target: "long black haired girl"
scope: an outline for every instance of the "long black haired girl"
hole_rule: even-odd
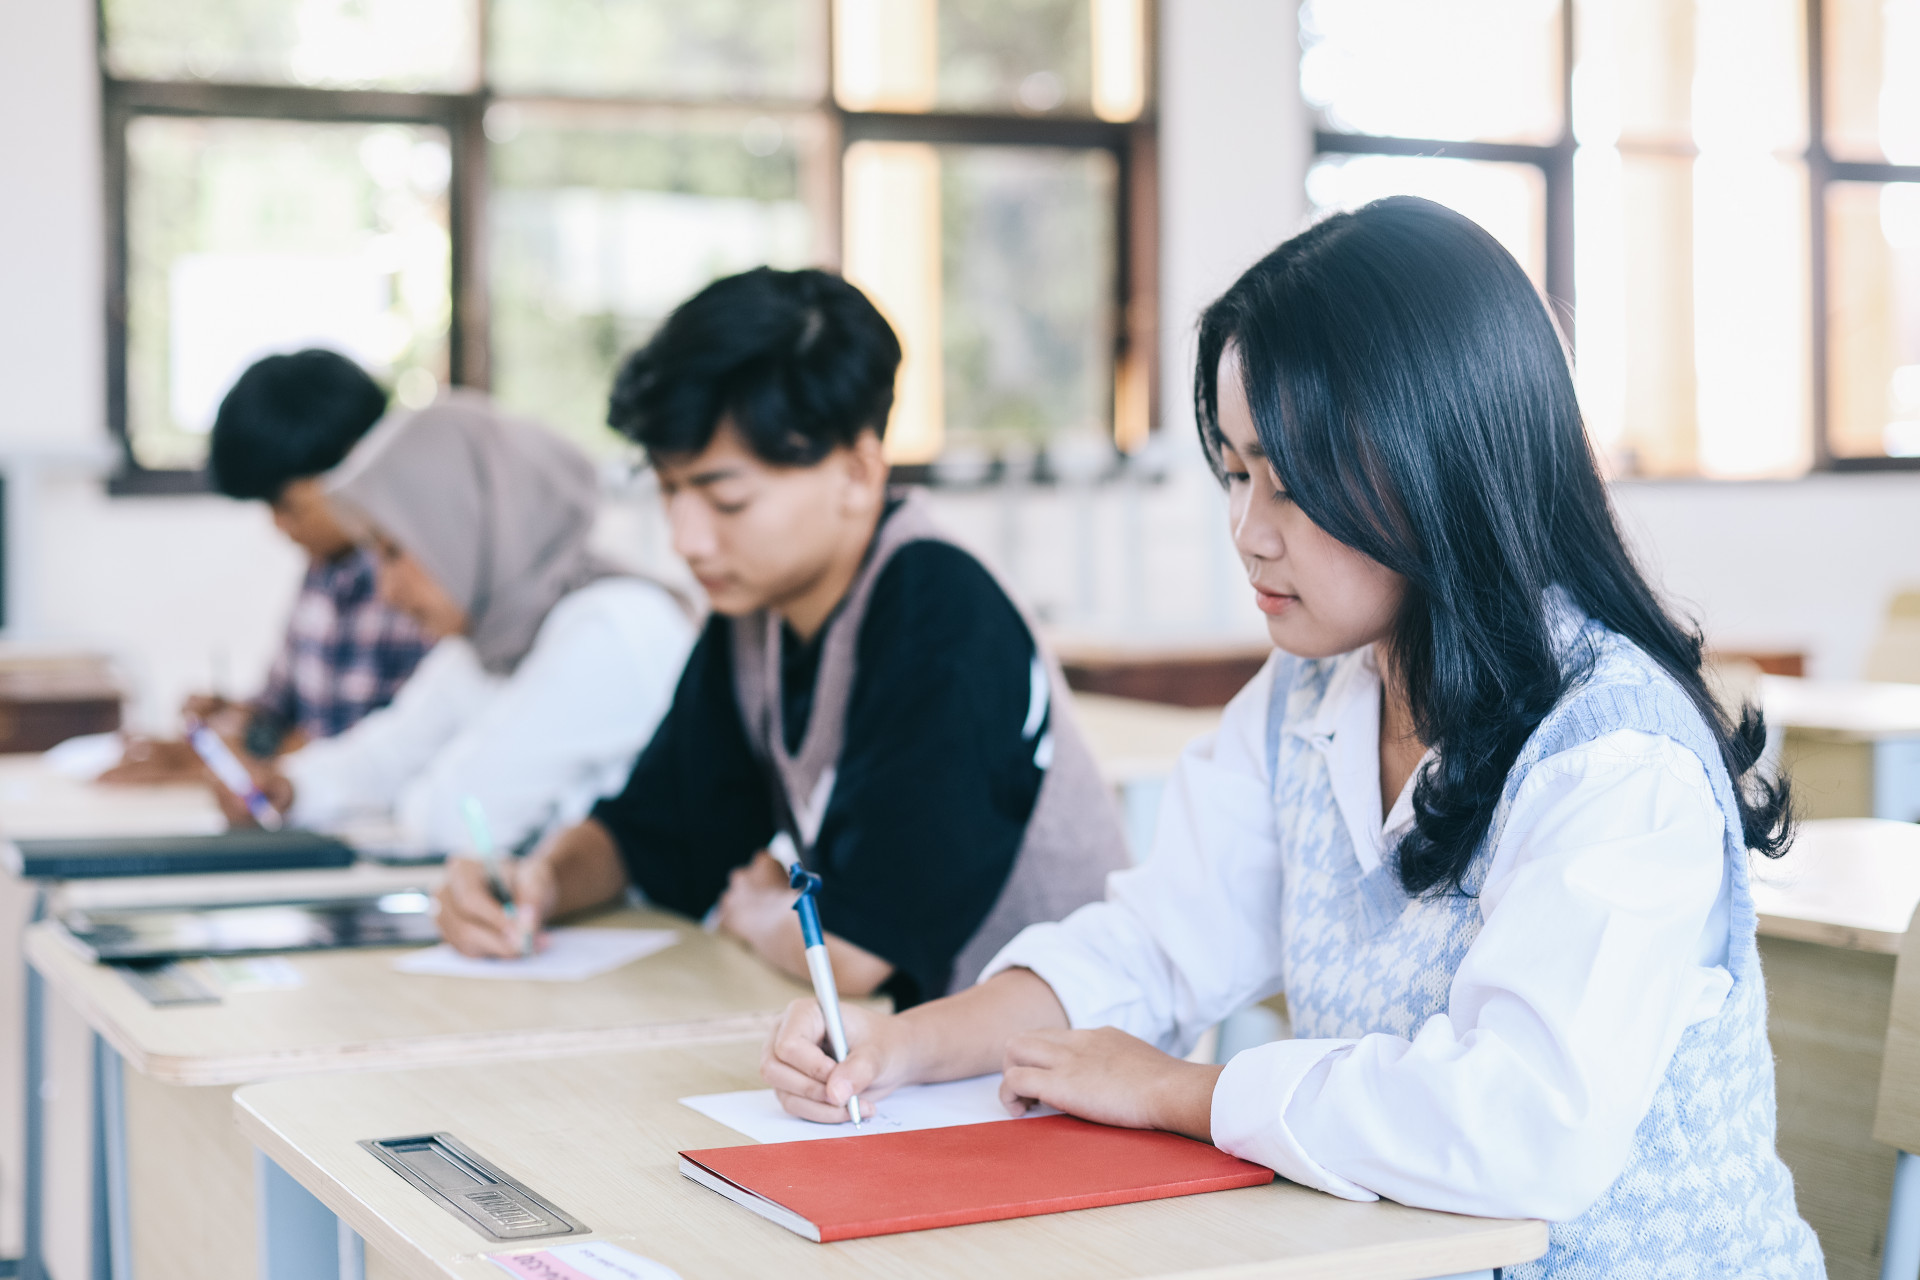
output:
[[[1774,1085],[1747,867],[1749,848],[1778,854],[1790,834],[1785,788],[1755,774],[1763,728],[1753,711],[1727,718],[1702,681],[1700,637],[1664,610],[1627,555],[1580,421],[1567,359],[1521,267],[1479,226],[1431,202],[1397,197],[1329,218],[1259,261],[1201,318],[1196,400],[1204,447],[1228,493],[1232,535],[1277,654],[1226,710],[1217,735],[1190,748],[1167,789],[1154,851],[1144,865],[1110,878],[1107,900],[1018,935],[971,990],[885,1019],[849,1010],[850,1055],[838,1065],[820,1049],[820,1010],[798,1001],[774,1035],[763,1071],[793,1113],[829,1122],[852,1093],[880,1106],[897,1086],[1003,1069],[1002,1098],[1016,1112],[1035,1099],[1091,1120],[1185,1133],[1333,1194],[1477,1214],[1548,1219],[1551,1248],[1506,1277],[1819,1276],[1823,1266],[1774,1146]],[[1249,1003],[1284,992],[1294,1037],[1243,1050],[1219,1066],[1182,1060],[1204,1029]]]

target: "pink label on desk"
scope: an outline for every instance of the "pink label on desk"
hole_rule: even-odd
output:
[[[515,1275],[531,1280],[681,1280],[677,1272],[659,1263],[605,1242],[581,1242],[555,1246],[551,1249],[526,1253],[489,1255],[489,1260]]]

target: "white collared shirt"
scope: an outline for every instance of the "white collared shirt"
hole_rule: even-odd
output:
[[[1337,1195],[1493,1216],[1576,1217],[1616,1179],[1684,1030],[1718,1012],[1732,984],[1727,968],[1729,893],[1721,814],[1701,761],[1670,739],[1623,729],[1545,759],[1520,786],[1478,900],[1484,925],[1453,978],[1447,1009],[1407,1039],[1377,1034],[1355,1040],[1282,1040],[1236,1054],[1217,1081],[1211,1133],[1220,1148]],[[1229,704],[1217,733],[1190,746],[1167,789],[1151,859],[1110,879],[1107,900],[1020,934],[985,971],[1026,966],[1051,984],[1075,1028],[1112,1025],[1181,1054],[1220,1018],[1285,988],[1279,916],[1281,866],[1264,744],[1272,663]],[[1410,782],[1383,821],[1378,754],[1380,684],[1369,650],[1341,657],[1317,716],[1294,731],[1326,754],[1335,801],[1363,869],[1377,867],[1412,819]]]

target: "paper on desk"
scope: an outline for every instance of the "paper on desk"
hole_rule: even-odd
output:
[[[526,1253],[505,1253],[488,1255],[488,1259],[512,1274],[532,1280],[681,1280],[678,1273],[664,1265],[606,1242],[575,1242]]]
[[[548,948],[534,956],[518,959],[483,959],[464,956],[445,943],[400,957],[393,966],[400,972],[440,976],[543,981],[579,981],[598,976],[673,945],[679,937],[674,931],[661,929],[620,929],[573,927],[547,931]]]
[[[907,1131],[1057,1114],[1053,1108],[1041,1106],[1021,1117],[1010,1117],[999,1100],[1000,1073],[963,1080],[901,1088],[874,1104],[876,1114],[856,1130],[851,1121],[828,1125],[798,1118],[784,1112],[771,1089],[696,1096],[680,1099],[681,1103],[757,1141],[767,1143],[849,1136],[855,1133]]]
[[[40,757],[48,769],[60,776],[89,783],[120,762],[124,753],[125,743],[117,731],[71,737],[44,751]]]

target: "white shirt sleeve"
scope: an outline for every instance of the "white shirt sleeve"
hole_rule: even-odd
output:
[[[1189,745],[1164,791],[1151,858],[1142,865],[1110,876],[1106,901],[1085,905],[1061,922],[1030,926],[1009,943],[984,970],[982,980],[1010,966],[1029,968],[1050,984],[1076,1029],[1113,1025],[1169,1051],[1185,1054],[1205,1030],[1241,1007],[1279,991],[1282,971],[1279,929],[1281,862],[1275,854],[1274,818],[1265,761],[1265,737],[1273,662],[1231,701],[1216,732]]]
[[[294,786],[294,803],[288,819],[298,826],[323,829],[334,828],[350,818],[390,811],[406,781],[420,773],[493,691],[498,681],[485,672],[470,644],[462,637],[451,637],[434,645],[390,703],[334,737],[316,740],[283,758],[279,767]]]
[[[1718,1012],[1731,986],[1727,957],[1728,891],[1721,815],[1700,760],[1665,738],[1622,730],[1551,758],[1533,769],[1518,793],[1481,893],[1482,929],[1453,978],[1447,1011],[1428,1020],[1410,1040],[1374,1034],[1355,1041],[1283,1041],[1242,1052],[1229,1063],[1216,1086],[1211,1119],[1216,1144],[1300,1182],[1352,1198],[1384,1196],[1412,1205],[1471,1214],[1568,1220],[1583,1212],[1617,1177],[1684,1030]]]
[[[433,737],[432,749],[410,759],[377,788],[370,777],[386,762],[347,738],[335,739],[343,748],[320,769],[289,760],[289,775],[296,784],[296,818],[307,821],[305,791],[318,774],[322,791],[338,794],[354,789],[334,784],[348,774],[362,784],[353,798],[361,808],[384,800],[403,832],[426,847],[453,851],[471,844],[460,805],[468,794],[481,801],[496,840],[510,846],[551,825],[580,819],[596,797],[618,787],[667,709],[694,636],[693,625],[669,595],[657,586],[631,579],[609,579],[582,589],[557,604],[542,625],[531,650],[504,682],[469,683],[417,710],[401,704],[425,670],[425,663],[390,709],[407,718],[409,745]]]

